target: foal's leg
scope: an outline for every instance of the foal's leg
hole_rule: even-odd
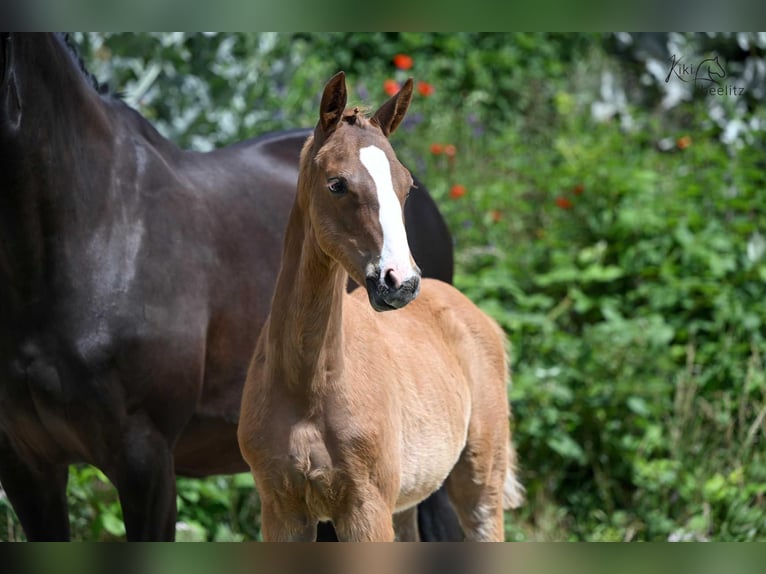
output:
[[[482,437],[478,440],[471,440],[469,433],[469,440],[458,462],[446,481],[448,492],[468,541],[504,541],[503,487],[506,475],[508,460],[505,444],[500,448],[489,450],[488,446],[500,441],[494,441],[487,437]]]
[[[128,422],[122,437],[122,449],[112,461],[112,467],[109,473],[118,491],[123,513],[128,540],[173,540],[175,536],[176,504],[176,491],[174,465],[172,450],[166,439],[146,417],[136,417]]]
[[[267,494],[261,493],[261,531],[264,542],[309,542],[316,541],[317,533],[317,522],[306,519],[300,519],[279,513],[276,505]]]
[[[68,476],[68,466],[38,462],[33,465],[22,459],[10,444],[6,436],[0,433],[0,481],[19,519],[29,541],[65,541],[70,539],[69,521],[66,494],[66,487]]]
[[[391,507],[385,502],[380,494],[374,493],[369,493],[365,495],[361,495],[348,502],[347,506],[349,510],[333,520],[339,540],[357,542],[391,542],[395,539]]]
[[[397,541],[408,542],[416,542],[420,541],[418,526],[418,507],[416,506],[393,515],[393,524]]]

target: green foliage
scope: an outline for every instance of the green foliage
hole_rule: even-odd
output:
[[[177,539],[184,541],[241,541],[247,539],[257,539],[260,527],[260,507],[251,474],[239,474],[230,477],[219,476],[204,480],[181,478],[177,479],[178,495],[179,523],[177,529]]]
[[[536,145],[514,133],[485,144],[485,153],[465,159],[470,170],[461,175],[468,191],[459,201],[441,201],[457,240],[460,263],[456,284],[502,323],[513,341],[515,377],[513,393],[517,439],[532,503],[524,513],[535,537],[559,536],[588,540],[637,539],[762,539],[766,533],[762,509],[764,460],[760,447],[764,430],[764,320],[766,316],[763,237],[766,215],[759,205],[763,192],[763,137],[736,152],[719,142],[717,129],[705,126],[701,101],[658,117],[646,110],[631,110],[638,125],[628,131],[615,122],[597,123],[570,95],[565,81],[550,101],[548,145]],[[566,510],[551,527],[549,505]],[[438,164],[426,179],[433,187],[439,180]],[[658,142],[671,137],[672,149],[662,152]],[[487,218],[490,208],[502,217]]]
[[[384,80],[402,81],[410,75],[434,89],[430,96],[417,91],[410,113],[394,139],[400,156],[428,185],[453,231],[457,258],[456,284],[502,324],[512,342],[514,433],[528,496],[527,506],[508,515],[506,533],[509,540],[766,540],[766,457],[763,444],[766,427],[766,328],[766,212],[763,207],[766,107],[754,91],[746,99],[695,94],[668,109],[659,104],[663,82],[646,74],[647,66],[614,50],[614,38],[597,35],[487,34],[338,34],[88,35],[78,37],[92,71],[118,88],[167,134],[183,145],[205,149],[275,129],[314,125],[320,87],[333,72],[343,68],[350,78],[351,100],[376,105],[385,98]],[[259,538],[258,501],[248,474],[199,480],[178,479],[179,539],[234,540]],[[71,473],[72,528],[80,539],[109,539],[122,536],[118,503],[100,472],[85,466]],[[725,56],[740,39],[675,36],[676,45],[706,53],[719,41]],[[396,70],[391,59],[400,52],[413,57],[412,70]],[[733,121],[748,126],[739,139],[731,136]],[[763,46],[753,43],[748,56],[763,59]],[[18,526],[8,519],[8,538],[19,537]],[[9,512],[0,496],[0,516]],[[747,67],[732,63],[733,74]]]

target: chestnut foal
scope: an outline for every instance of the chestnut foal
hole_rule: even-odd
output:
[[[382,541],[417,538],[416,505],[446,482],[448,492],[468,540],[503,541],[503,509],[522,502],[523,490],[515,476],[515,453],[510,439],[505,340],[499,327],[453,287],[435,280],[423,279],[409,252],[401,208],[413,179],[398,161],[387,138],[403,119],[412,95],[411,79],[368,120],[357,108],[346,110],[345,75],[340,71],[325,86],[317,127],[302,149],[297,195],[290,217],[270,316],[261,332],[244,389],[238,436],[242,454],[251,467],[261,498],[264,541],[312,540],[319,520],[332,520],[341,541]],[[349,296],[345,288],[348,275],[366,288],[369,304],[361,288]],[[406,307],[393,313],[375,313]]]

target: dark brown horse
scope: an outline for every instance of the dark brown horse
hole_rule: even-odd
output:
[[[61,35],[3,33],[0,40],[0,479],[30,541],[69,538],[66,486],[69,463],[87,462],[101,469],[117,487],[129,539],[173,539],[175,522],[175,473],[196,476],[246,471],[236,440],[241,391],[256,338],[267,315],[280,258],[280,248],[297,180],[299,150],[308,132],[302,130],[263,137],[204,154],[181,150],[162,136],[141,115],[95,85]],[[413,254],[425,274],[450,281],[452,272],[451,239],[435,206],[422,185],[413,189],[405,212]],[[455,537],[454,517],[442,497],[421,511],[424,538]]]

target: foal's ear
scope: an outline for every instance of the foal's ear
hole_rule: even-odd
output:
[[[319,123],[317,127],[321,138],[324,139],[330,135],[337,127],[341,119],[346,106],[347,98],[347,93],[345,79],[345,73],[341,70],[329,80],[324,89],[321,102]]]
[[[413,82],[411,78],[407,80],[398,93],[393,96],[378,109],[370,121],[378,125],[387,137],[394,132],[404,117],[410,104],[413,93]]]

